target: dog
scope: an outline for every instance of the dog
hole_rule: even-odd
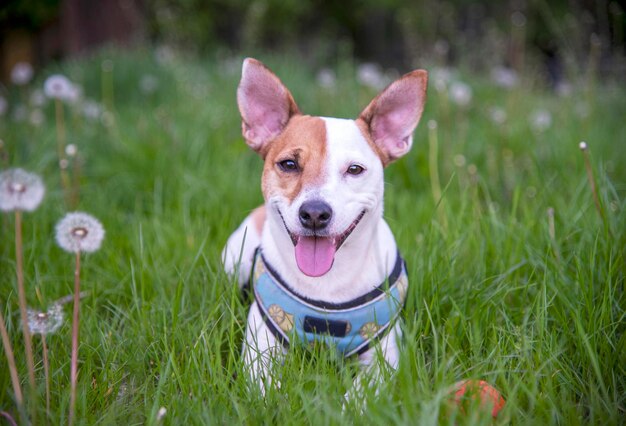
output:
[[[286,355],[289,345],[322,342],[346,357],[357,357],[361,368],[351,392],[358,392],[362,385],[375,386],[381,381],[383,367],[397,370],[401,335],[399,313],[407,293],[408,283],[405,266],[391,231],[383,217],[384,168],[410,150],[414,131],[420,120],[425,103],[428,75],[425,70],[416,70],[397,79],[373,99],[355,120],[302,115],[289,91],[276,75],[258,60],[247,58],[243,63],[241,80],[236,94],[242,121],[242,133],[246,143],[264,159],[261,185],[265,203],[253,211],[229,238],[222,253],[225,271],[237,277],[242,287],[249,286],[255,296],[248,315],[242,354],[250,379],[259,384],[262,394],[271,385],[281,386],[279,380],[272,380],[272,366]]]

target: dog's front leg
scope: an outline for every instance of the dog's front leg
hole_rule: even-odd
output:
[[[344,397],[346,403],[353,403],[359,406],[361,411],[363,411],[367,402],[365,397],[367,388],[373,390],[375,395],[378,395],[386,377],[392,372],[397,369],[399,361],[399,344],[402,334],[399,322],[396,322],[392,330],[375,345],[359,356],[360,370],[354,380],[352,388],[347,391]]]
[[[256,302],[254,302],[251,307],[248,317],[246,333],[246,337],[243,348],[244,367],[248,375],[249,380],[259,386],[262,394],[265,395],[267,389],[272,386],[280,387],[280,382],[273,377],[275,363],[282,361],[285,351],[282,345],[272,333],[265,323]]]

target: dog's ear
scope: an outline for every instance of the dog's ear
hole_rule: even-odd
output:
[[[364,122],[372,140],[377,147],[382,161],[385,166],[394,160],[404,155],[410,150],[412,143],[412,135],[421,117],[425,103],[428,75],[425,70],[417,70],[405,75],[391,84],[385,89],[363,110],[358,119]]]
[[[248,57],[243,63],[242,75],[237,92],[237,100],[242,119],[242,133],[248,145],[264,157],[267,151],[268,144],[278,136],[283,130],[292,116],[300,112],[291,94],[275,74],[259,61]]]

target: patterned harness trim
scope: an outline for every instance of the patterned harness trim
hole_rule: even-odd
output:
[[[366,352],[371,342],[381,338],[391,329],[401,310],[405,300],[408,287],[408,280],[405,263],[398,252],[393,270],[388,279],[368,294],[344,303],[336,304],[317,301],[297,295],[265,260],[260,250],[257,249],[251,275],[251,286],[254,290],[255,298],[265,322],[276,338],[287,348],[291,342],[309,343],[320,342],[333,347],[345,357]]]

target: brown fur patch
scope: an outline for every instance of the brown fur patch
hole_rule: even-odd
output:
[[[375,153],[379,156],[384,167],[386,167],[391,161],[388,155],[381,150],[379,146],[375,143],[371,135],[370,129],[368,124],[363,118],[359,117],[354,121],[367,142]]]
[[[283,132],[270,145],[266,155],[262,179],[262,188],[265,199],[277,193],[283,194],[291,203],[302,190],[302,188],[313,184],[321,179],[326,155],[327,139],[325,122],[321,118],[304,115],[296,115],[291,119]],[[281,170],[277,163],[286,160],[293,160],[298,163],[299,171],[288,172]]]

